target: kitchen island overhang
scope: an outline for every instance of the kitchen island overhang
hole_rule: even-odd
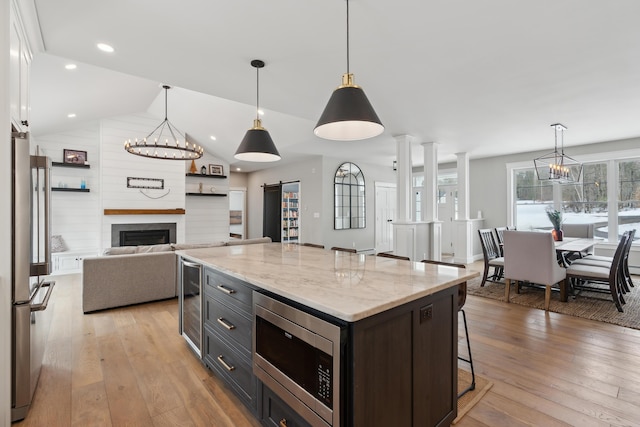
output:
[[[457,414],[457,383],[458,285],[480,274],[452,267],[318,249],[292,244],[274,243],[178,251],[179,259],[203,264],[202,335],[204,339],[203,362],[234,391],[264,425],[282,425],[282,419],[301,426],[372,427],[393,425],[407,427],[449,425]],[[315,322],[307,317],[315,317],[338,326],[341,332],[332,338],[313,326]],[[282,312],[265,317],[262,294],[284,304]],[[290,315],[293,307],[308,319],[300,321]]]
[[[263,244],[230,246],[176,251],[178,255],[203,264],[260,288],[345,321],[354,322],[438,292],[479,276],[478,272],[447,266],[442,266],[367,255],[325,250],[294,244],[269,243]]]

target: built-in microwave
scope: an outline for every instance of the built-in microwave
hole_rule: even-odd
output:
[[[343,368],[342,363],[342,340],[344,325],[333,323],[273,298],[254,291],[253,371],[258,378],[301,416],[313,426],[340,426],[340,411]]]

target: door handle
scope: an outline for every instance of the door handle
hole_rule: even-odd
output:
[[[33,312],[38,311],[42,311],[46,310],[55,282],[42,282],[39,286],[37,291],[32,295],[35,297],[41,288],[48,287],[46,296],[41,303],[35,304],[30,304],[30,311]]]

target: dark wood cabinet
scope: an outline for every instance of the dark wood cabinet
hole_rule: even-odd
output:
[[[344,422],[346,426],[380,426],[415,427],[449,425],[457,414],[457,312],[457,288],[453,287],[432,295],[351,324],[350,338],[351,358],[347,367],[346,388],[345,392],[346,408]]]
[[[449,426],[457,414],[457,286],[452,287],[347,325],[343,339],[340,427],[406,427]],[[253,307],[252,292],[256,287],[206,266],[204,293],[204,360],[207,366],[229,385],[265,426],[308,426],[307,422],[271,390],[258,381],[253,373],[252,359]]]
[[[204,337],[203,360],[208,367],[218,374],[251,410],[255,412],[257,408],[257,380],[253,374],[251,357],[252,335],[252,292],[254,287],[240,280],[206,267],[204,273],[205,280],[204,293],[204,311],[203,315],[204,331]]]

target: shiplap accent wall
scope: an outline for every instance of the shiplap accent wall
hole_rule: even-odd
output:
[[[199,243],[203,242],[228,240],[228,197],[186,197],[185,192],[197,190],[199,179],[185,176],[190,166],[190,161],[156,160],[129,154],[123,148],[124,141],[128,138],[135,137],[142,138],[158,125],[158,119],[143,114],[106,119],[101,121],[102,199],[102,209],[169,209],[182,208],[186,209],[186,215],[146,215],[104,216],[102,231],[103,247],[108,247],[111,237],[111,224],[119,223],[176,222],[177,242]],[[127,177],[150,178],[164,179],[164,190],[154,189],[144,190],[127,188]],[[215,186],[217,192],[228,193],[228,179],[202,178],[203,187],[208,188]],[[195,162],[199,172],[202,165],[221,164],[226,172],[228,165],[213,156],[207,154]]]
[[[204,177],[186,177],[186,192],[199,192],[199,184],[202,183],[203,193],[215,193],[226,194],[226,197],[187,196],[185,208],[187,213],[186,232],[186,242],[193,243],[203,243],[229,240],[229,199],[228,195],[229,185],[229,178],[212,178]],[[229,176],[229,165],[206,152],[201,159],[196,160],[197,170],[199,174],[203,165],[208,172],[210,164],[223,166],[223,175]],[[191,163],[186,163],[187,170]]]
[[[49,157],[52,162],[63,162],[63,150],[68,149],[86,151],[90,169],[78,168],[52,167],[51,174],[51,186],[56,187],[65,185],[70,188],[80,188],[80,182],[84,177],[89,193],[79,192],[51,192],[51,235],[61,235],[66,245],[69,250],[98,250],[100,237],[100,189],[99,122],[92,122],[80,128],[64,132],[33,138],[31,142],[33,153],[37,145],[41,153]]]
[[[81,250],[90,249],[99,252],[111,246],[111,225],[131,223],[176,223],[177,243],[198,243],[215,242],[229,239],[229,206],[228,197],[187,197],[185,192],[198,192],[199,183],[203,182],[203,190],[210,192],[212,186],[217,193],[228,194],[229,179],[186,177],[190,165],[190,161],[156,160],[129,154],[123,148],[124,140],[131,137],[144,137],[159,124],[160,119],[144,114],[138,114],[99,120],[74,130],[42,136],[32,140],[32,145],[56,162],[62,162],[64,148],[86,151],[90,169],[52,168],[52,186],[57,186],[61,183],[71,187],[79,188],[81,178],[85,179],[90,193],[52,192],[52,234],[61,234],[69,250]],[[104,209],[179,209],[186,209],[186,215],[103,215]],[[145,189],[127,188],[127,177],[164,179],[164,189]],[[203,157],[196,161],[198,173],[204,164],[209,170],[209,164],[222,165],[224,173],[228,175],[228,164],[206,152]]]

